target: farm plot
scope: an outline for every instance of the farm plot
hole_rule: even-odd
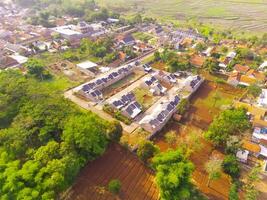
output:
[[[126,14],[130,14],[140,12],[150,17],[154,17],[163,20],[177,20],[184,21],[191,18],[196,18],[202,22],[209,23],[226,28],[231,28],[240,32],[245,31],[252,31],[255,33],[263,33],[267,31],[267,14],[266,10],[267,6],[267,2],[263,0],[248,0],[244,1],[238,0],[225,1],[209,0],[170,0],[166,1],[156,0],[118,0],[114,2],[113,0],[98,0],[101,5],[108,6],[118,11],[122,11]]]
[[[113,179],[118,179],[122,182],[122,187],[119,195],[119,199],[135,200],[154,200],[159,199],[158,196],[159,195],[158,190],[154,182],[154,175],[151,170],[146,167],[131,153],[117,144],[111,144],[110,146],[103,156],[96,160],[90,163],[88,163],[79,175],[75,183],[69,191],[64,196],[64,200],[86,200],[90,199],[95,200],[112,200],[118,199],[113,195],[107,191],[106,187],[107,187],[109,181]]]

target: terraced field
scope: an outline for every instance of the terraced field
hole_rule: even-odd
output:
[[[62,199],[67,200],[116,200],[120,199],[125,200],[158,200],[159,196],[158,190],[155,184],[154,179],[154,175],[151,170],[146,167],[131,153],[117,144],[111,144],[110,146],[103,156],[89,164],[82,170],[77,179],[75,183],[70,190],[66,193]],[[122,182],[122,187],[120,193],[117,197],[110,193],[105,189],[111,179],[118,179]]]
[[[189,19],[196,19],[205,23],[210,23],[217,26],[242,32],[243,31],[247,31],[263,33],[267,31],[267,0],[225,0],[221,1],[215,0],[165,0],[167,1],[159,0],[97,0],[100,4],[128,14],[136,12],[142,13],[149,16],[167,20],[171,20],[176,19],[182,21]]]

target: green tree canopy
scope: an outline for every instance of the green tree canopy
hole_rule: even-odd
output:
[[[65,189],[70,185],[81,168],[89,161],[93,159],[104,152],[107,141],[106,137],[110,124],[91,113],[83,113],[67,100],[60,95],[59,91],[41,82],[34,79],[30,76],[24,76],[18,72],[14,71],[5,71],[0,74],[0,99],[1,97],[0,105],[1,109],[0,120],[0,193],[1,199],[13,200],[14,199],[56,199],[59,193]]]
[[[191,179],[191,175],[194,169],[193,164],[189,161],[187,159],[184,154],[183,150],[177,149],[179,150],[170,150],[166,152],[158,154],[157,156],[153,158],[153,166],[156,172],[156,182],[159,187],[161,199],[166,200],[171,200],[190,199],[192,186],[190,179]]]
[[[150,141],[144,141],[140,143],[138,147],[137,154],[140,159],[145,162],[146,162],[151,158],[156,155],[156,153],[160,152],[159,151],[159,148],[156,146]]]
[[[230,136],[234,135],[241,136],[239,135],[244,133],[243,132],[249,128],[250,128],[250,123],[247,116],[246,115],[246,110],[241,108],[237,108],[239,109],[232,109],[226,110],[219,114],[213,121],[206,132],[204,134],[205,138],[209,139],[217,145],[225,145]]]

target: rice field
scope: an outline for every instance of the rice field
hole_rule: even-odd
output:
[[[267,0],[226,0],[222,1],[212,0],[168,0],[164,1],[160,0],[96,0],[102,5],[117,11],[121,11],[126,14],[141,13],[148,16],[158,18],[164,20],[177,20],[181,22],[191,19],[196,19],[202,22],[218,26],[240,32],[246,31],[256,33],[262,33],[267,32]]]

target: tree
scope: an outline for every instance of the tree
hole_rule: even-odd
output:
[[[91,113],[82,112],[71,103],[61,96],[61,90],[52,86],[53,82],[50,84],[44,84],[30,76],[24,76],[21,72],[11,70],[9,71],[4,71],[0,73],[0,106],[1,110],[0,115],[0,144],[1,148],[0,159],[0,197],[6,199],[59,199],[58,195],[72,183],[80,170],[86,163],[104,152],[107,141],[106,138],[107,130],[112,130],[111,124],[103,120]]]
[[[143,143],[142,141],[138,147],[137,154],[140,159],[144,162],[146,163],[149,159],[156,155],[159,151],[159,148],[156,146],[150,141],[143,141]]]
[[[76,149],[76,151],[80,152],[81,155],[85,156],[90,160],[103,153],[105,149],[105,147],[107,143],[105,135],[105,125],[100,122],[98,118],[92,115],[91,116],[83,115],[79,115],[77,116],[71,117],[66,124],[64,128],[63,134],[62,136],[65,142],[71,146],[69,147]]]
[[[237,159],[236,156],[232,155],[226,155],[224,159],[222,165],[223,171],[228,174],[233,178],[238,178],[240,174],[240,167]]]
[[[170,131],[166,133],[165,136],[165,140],[168,144],[173,145],[176,143],[176,136],[177,138],[175,131]]]
[[[229,200],[239,200],[238,187],[236,183],[232,183],[230,188],[229,195]]]
[[[121,182],[119,180],[115,179],[113,180],[111,180],[108,185],[108,190],[114,194],[118,194],[121,188]]]
[[[199,52],[201,52],[205,50],[207,46],[203,43],[201,42],[197,43],[197,45],[195,47],[195,49]]]
[[[183,115],[186,111],[188,108],[189,104],[189,100],[185,98],[183,98],[177,106],[177,113],[181,115]]]
[[[209,160],[205,165],[205,169],[208,174],[209,175],[208,180],[207,186],[209,187],[211,179],[212,180],[217,180],[221,177],[222,173],[222,160],[215,158],[213,158]]]
[[[212,73],[210,74],[217,72],[219,69],[219,65],[218,61],[212,58],[210,59],[206,59],[203,65],[203,68],[207,69],[209,73]]]
[[[123,129],[121,125],[118,121],[114,121],[112,122],[111,122],[109,127],[110,127],[107,131],[107,135],[108,139],[115,142],[119,142],[122,135]]]
[[[194,165],[188,160],[184,153],[180,148],[176,150],[170,150],[166,152],[161,153],[154,157],[152,163],[154,168],[156,172],[156,182],[158,186],[160,191],[160,195],[161,199],[166,200],[189,199],[191,198],[192,185],[190,179],[191,179],[191,175],[194,169]]]
[[[45,71],[44,67],[45,67],[44,63],[40,60],[35,58],[31,58],[27,61],[26,66],[28,70],[28,73],[34,76],[39,79],[44,80],[46,74]]]
[[[248,175],[247,181],[245,185],[244,186],[245,196],[245,200],[257,200],[259,193],[256,188],[255,185],[260,179],[261,166],[255,166],[255,167],[251,169],[250,173]]]
[[[256,84],[250,84],[252,85],[248,86],[248,93],[251,94],[254,98],[258,97],[261,93],[262,91],[261,87]]]
[[[161,56],[159,51],[155,51],[154,56],[154,61],[160,61],[161,60]]]
[[[240,136],[244,131],[250,128],[250,123],[246,114],[246,110],[241,108],[236,108],[238,109],[229,109],[222,112],[216,117],[210,125],[208,129],[204,134],[205,138],[211,140],[216,145],[225,145],[230,136],[237,135],[235,136]]]

